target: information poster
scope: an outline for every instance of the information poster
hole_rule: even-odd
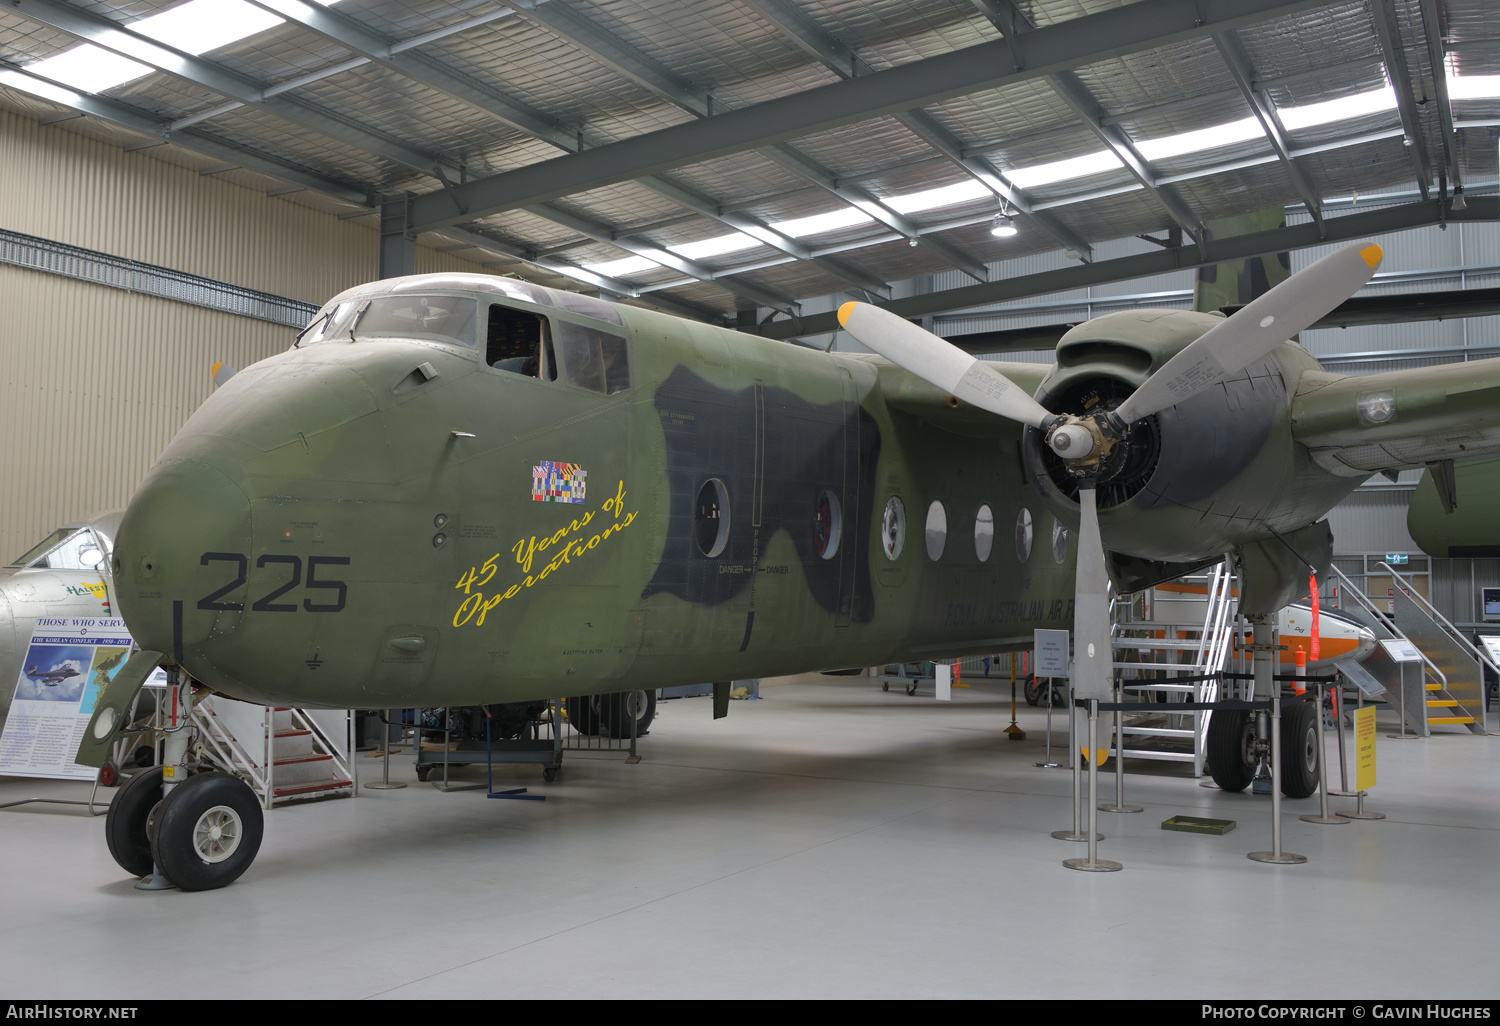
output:
[[[122,618],[40,618],[32,635],[0,741],[0,774],[61,779],[92,779],[98,770],[77,764],[73,758],[102,691],[118,673],[130,655],[132,641]]]
[[[1366,791],[1376,786],[1376,711],[1374,706],[1366,706],[1357,710],[1354,717],[1356,784],[1356,791]]]

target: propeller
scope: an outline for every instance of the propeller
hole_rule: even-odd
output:
[[[884,309],[860,302],[845,303],[838,311],[840,323],[857,340],[895,364],[972,405],[1041,430],[1047,443],[1078,479],[1080,520],[1075,586],[1075,694],[1106,700],[1110,697],[1112,670],[1111,631],[1108,607],[1108,577],[1097,514],[1096,491],[1101,462],[1135,422],[1188,399],[1270,354],[1275,348],[1330,312],[1371,279],[1383,256],[1380,246],[1366,241],[1338,249],[1283,282],[1220,322],[1167,361],[1117,408],[1083,415],[1053,414],[993,368],[929,332]]]

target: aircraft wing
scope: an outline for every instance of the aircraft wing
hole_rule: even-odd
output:
[[[958,434],[982,437],[1011,432],[1019,434],[1019,426],[988,411],[969,404],[894,364],[872,357],[872,362],[878,362],[879,386],[887,406],[892,409],[915,416],[945,430]],[[1029,395],[1037,392],[1051,365],[986,361],[986,367],[1002,375]]]
[[[1360,376],[1348,376],[1316,371],[1304,372],[1292,402],[1293,436],[1310,450],[1313,459],[1328,471],[1343,476],[1363,476],[1382,471],[1419,468],[1427,464],[1500,455],[1500,360],[1482,360]]]

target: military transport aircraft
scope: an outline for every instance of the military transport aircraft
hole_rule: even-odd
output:
[[[101,696],[78,759],[100,765],[141,681],[164,664],[183,708],[197,687],[260,703],[363,708],[486,704],[1029,648],[1035,627],[1075,627],[1080,692],[1099,694],[1108,677],[1107,585],[1132,592],[1235,553],[1242,571],[1241,610],[1263,624],[1332,558],[1325,513],[1372,472],[1500,451],[1500,363],[1443,366],[1355,378],[1327,373],[1290,337],[1361,287],[1380,260],[1380,248],[1362,243],[1322,259],[1228,317],[1160,309],[1117,312],[1077,326],[1058,343],[1056,366],[981,362],[868,303],[842,308],[845,329],[886,357],[827,353],[499,277],[428,274],[361,285],[330,300],[290,350],[237,372],[194,413],[155,464],[125,512],[112,561],[118,604],[141,648]],[[250,788],[224,772],[196,772],[188,730],[167,735],[162,773],[139,773],[113,802],[105,834],[121,867],[197,890],[225,885],[245,871],[260,844],[261,816]],[[1257,666],[1269,688],[1269,651]]]

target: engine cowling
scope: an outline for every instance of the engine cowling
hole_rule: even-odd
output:
[[[1281,530],[1303,525],[1336,500],[1348,486],[1317,469],[1291,436],[1289,395],[1302,371],[1318,365],[1300,346],[1290,342],[1225,381],[1129,426],[1099,462],[1097,492],[1102,539],[1106,550],[1145,560],[1182,564],[1212,558],[1247,541],[1266,538],[1266,526]],[[1058,343],[1056,367],[1044,381],[1036,399],[1052,412],[1086,414],[1116,407],[1166,361],[1219,321],[1218,315],[1162,310],[1131,310],[1099,317],[1070,330]],[[1022,446],[1027,468],[1051,510],[1067,523],[1078,523],[1077,479],[1036,429],[1027,429]]]

